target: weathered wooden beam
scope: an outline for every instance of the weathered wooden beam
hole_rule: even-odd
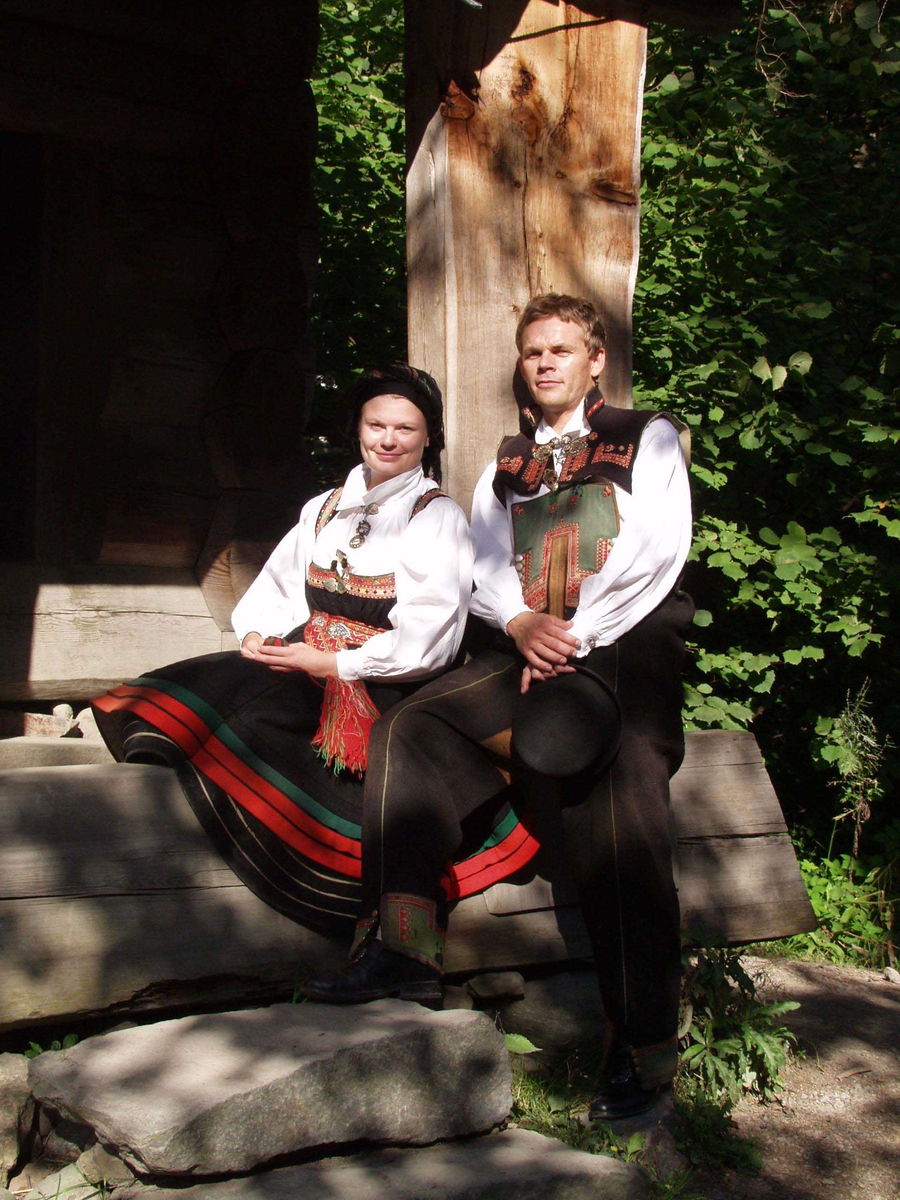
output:
[[[237,1001],[291,988],[296,969],[314,970],[340,962],[345,947],[303,929],[275,913],[244,888],[214,852],[192,814],[173,773],[163,768],[114,766],[11,770],[0,776],[0,1028],[64,1016],[155,1007],[206,1000]],[[783,936],[815,925],[787,835],[778,831],[777,803],[767,778],[758,775],[759,755],[752,736],[713,732],[690,735],[684,772],[697,778],[673,789],[685,930],[701,929],[730,941]],[[584,927],[565,879],[555,885],[540,878],[524,885],[502,884],[458,904],[451,917],[447,969],[454,973],[559,961],[591,953]],[[719,780],[706,794],[702,782],[709,762],[718,762]],[[732,812],[727,819],[714,814],[718,806]]]
[[[140,566],[103,566],[51,568],[33,564],[4,564],[0,566],[0,641],[6,649],[0,659],[0,701],[88,698],[156,666],[224,648],[222,634],[211,615],[191,571]],[[235,645],[233,635],[228,634],[228,647]]]
[[[587,296],[598,304],[608,325],[610,351],[601,383],[611,404],[630,405],[631,305],[638,251],[639,133],[647,30],[633,21],[596,19],[579,4],[548,5],[542,0],[496,0],[480,9],[410,0],[407,6],[408,115],[410,164],[408,184],[409,359],[433,372],[445,388],[449,488],[460,503],[467,503],[477,475],[493,454],[501,434],[516,430],[516,413],[512,398],[516,314],[532,294],[554,290]]]
[[[211,63],[201,55],[174,48],[161,55],[156,48],[51,23],[0,13],[0,120],[6,127],[42,134],[48,133],[162,154],[183,155],[205,154],[211,148],[217,110],[222,104],[222,85]]]

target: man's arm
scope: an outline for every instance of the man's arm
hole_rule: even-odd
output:
[[[612,644],[658,606],[679,580],[691,544],[691,507],[688,474],[677,431],[668,420],[661,418],[652,421],[645,429],[635,461],[631,496],[617,489],[622,527],[602,571],[583,581],[578,605],[572,624],[572,632],[581,642],[580,657],[597,646]]]

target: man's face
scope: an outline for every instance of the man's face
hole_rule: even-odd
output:
[[[582,329],[577,323],[564,321],[555,316],[546,316],[528,325],[523,332],[521,353],[518,362],[519,368],[533,398],[540,407],[546,422],[559,433],[578,407],[602,368],[605,360],[605,351],[601,350],[592,356],[587,350]]]

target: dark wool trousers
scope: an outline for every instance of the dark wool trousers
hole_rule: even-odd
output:
[[[598,780],[580,778],[557,785],[564,844],[593,948],[606,1014],[618,1034],[635,1049],[648,1048],[646,1080],[662,1083],[673,1071],[680,984],[680,918],[669,821],[669,781],[683,758],[681,670],[685,635],[693,616],[693,603],[684,592],[675,591],[653,612],[611,646],[595,649],[582,661],[615,689],[623,713],[622,747],[610,771]],[[507,784],[485,742],[509,728],[524,661],[514,652],[499,650],[481,653],[464,666],[436,680],[387,713],[373,729],[365,787],[363,834],[363,915],[372,914],[384,893],[404,893],[441,901],[440,872],[462,845],[462,822],[505,791]],[[658,1073],[652,1058],[664,1045],[673,1047]]]

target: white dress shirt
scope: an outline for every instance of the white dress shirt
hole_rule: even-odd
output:
[[[464,514],[452,500],[439,498],[410,520],[410,512],[418,497],[437,486],[419,467],[369,489],[367,483],[368,469],[359,464],[349,474],[335,515],[315,538],[315,523],[329,492],[315,497],[303,507],[298,524],[283,538],[232,614],[232,626],[240,641],[252,630],[264,636],[283,636],[307,620],[310,614],[305,593],[307,570],[311,562],[328,571],[339,549],[347,556],[349,572],[366,577],[394,573],[397,599],[389,614],[391,629],[375,635],[361,647],[336,652],[338,672],[341,679],[421,679],[437,673],[452,662],[460,647],[472,587],[473,545]],[[366,518],[372,527],[360,549],[351,549],[349,544],[368,504],[378,504],[378,512]]]
[[[612,644],[664,600],[677,581],[684,566],[691,543],[691,507],[687,468],[676,429],[667,419],[654,419],[645,427],[633,465],[631,494],[613,484],[621,526],[602,571],[583,580],[570,632],[582,643],[575,656],[582,657],[595,647]],[[476,588],[469,610],[504,632],[512,619],[528,609],[516,567],[510,502],[525,503],[549,492],[544,485],[532,496],[521,496],[506,488],[506,505],[497,500],[492,485],[497,464],[492,463],[480,477],[473,496],[472,528],[476,549],[474,577]],[[580,436],[590,432],[582,404],[562,432]],[[535,433],[535,441],[542,445],[558,435],[542,420]],[[561,468],[562,452],[554,452],[555,468]]]

